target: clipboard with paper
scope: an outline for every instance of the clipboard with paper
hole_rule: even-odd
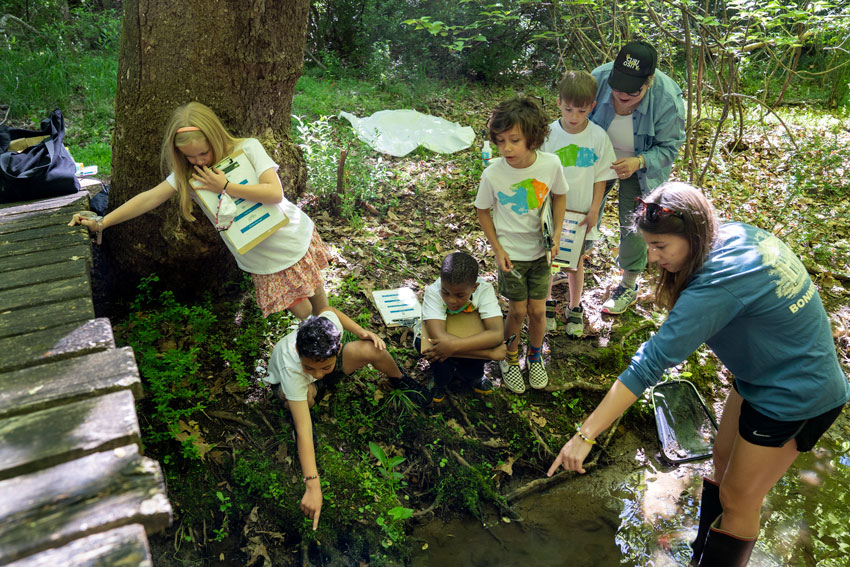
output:
[[[221,233],[238,253],[243,254],[273,234],[280,228],[288,224],[289,219],[279,205],[266,205],[241,198],[234,198],[233,201],[236,206],[236,213],[232,225]],[[253,185],[259,183],[259,178],[248,157],[241,149],[215,164],[215,168],[224,173],[231,185]],[[198,189],[196,193],[198,199],[211,217],[215,217],[221,195],[210,191]]]
[[[571,210],[566,210],[559,245],[559,250],[553,261],[554,265],[571,269],[578,268],[588,227],[580,224],[588,214]]]
[[[554,242],[553,215],[551,205],[551,194],[547,194],[539,210],[542,239],[548,265],[551,265],[553,260],[551,256],[551,251],[554,246]]]

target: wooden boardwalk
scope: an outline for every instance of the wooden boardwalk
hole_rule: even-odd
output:
[[[91,242],[84,228],[66,226],[73,212],[88,209],[89,193],[83,190],[75,195],[20,204],[0,205],[0,565],[27,566],[152,566],[147,536],[170,525],[172,513],[159,463],[140,455],[140,433],[134,402],[143,394],[139,376],[131,348],[116,348],[109,319],[94,319],[89,272],[92,263]]]

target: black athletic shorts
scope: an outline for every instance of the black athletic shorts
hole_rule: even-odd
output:
[[[836,407],[810,419],[797,421],[782,421],[771,418],[761,413],[751,406],[747,401],[743,400],[739,422],[739,434],[747,441],[755,445],[769,447],[781,447],[795,438],[798,452],[807,452],[811,450],[819,439],[825,433],[840,414],[845,404]]]

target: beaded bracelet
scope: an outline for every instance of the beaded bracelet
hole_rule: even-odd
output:
[[[595,445],[596,443],[595,439],[591,439],[586,436],[582,433],[581,428],[583,424],[582,423],[578,423],[577,425],[576,423],[576,429],[577,433],[582,440],[587,443],[591,445]]]
[[[302,479],[305,483],[310,480],[317,479],[319,478],[318,475],[309,475],[311,476],[306,476]]]

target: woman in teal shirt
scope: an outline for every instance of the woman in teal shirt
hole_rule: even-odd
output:
[[[718,224],[711,205],[696,187],[675,182],[663,184],[637,204],[631,229],[647,243],[649,259],[661,269],[655,300],[669,309],[669,315],[656,334],[639,349],[604,399],[561,450],[549,471],[550,476],[558,467],[583,473],[582,464],[597,437],[670,367],[682,361],[705,342],[736,378],[726,402],[714,448],[714,476],[704,481],[698,533],[691,565],[706,567],[733,567],[746,565],[760,529],[760,512],[763,499],[801,452],[809,451],[837,417],[850,396],[850,386],[838,362],[828,318],[815,287],[802,263],[784,243],[770,233],[742,223]]]

